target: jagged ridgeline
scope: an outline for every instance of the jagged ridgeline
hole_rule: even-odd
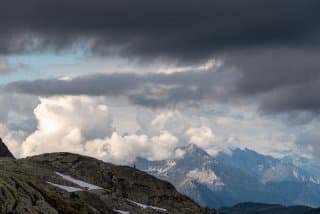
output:
[[[187,197],[177,192],[173,186],[169,183],[158,179],[145,173],[127,166],[118,166],[100,161],[96,159],[79,155],[67,153],[57,153],[45,154],[16,160],[1,139],[0,146],[0,209],[1,213],[43,213],[47,214],[60,213],[134,213],[184,213],[188,214],[205,213],[216,213],[216,211],[203,208]]]

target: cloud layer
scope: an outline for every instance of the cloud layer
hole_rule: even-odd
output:
[[[292,140],[282,127],[272,120],[255,116],[241,109],[236,113],[229,112],[226,116],[221,116],[225,113],[216,113],[192,116],[188,111],[183,113],[177,110],[159,110],[150,112],[149,114],[144,109],[139,117],[135,108],[124,111],[123,107],[115,106],[110,107],[104,98],[83,96],[57,96],[48,98],[41,98],[33,112],[38,126],[31,132],[16,131],[9,128],[4,124],[0,124],[0,134],[8,144],[9,147],[17,157],[22,157],[49,152],[70,152],[93,156],[106,161],[123,164],[128,164],[138,156],[153,160],[160,160],[183,155],[176,147],[185,146],[192,142],[213,155],[219,151],[234,147],[249,147],[268,154],[274,154],[274,147],[278,148],[280,153],[284,151],[293,151]],[[121,114],[128,113],[132,123],[136,123],[136,128],[126,129],[122,126],[117,128],[115,121],[123,120],[129,122],[127,117],[121,118],[117,112]]]
[[[297,112],[301,111],[317,113],[320,109],[320,100],[318,94],[320,90],[320,62],[319,55],[314,50],[299,50],[282,48],[278,49],[270,49],[241,51],[220,55],[222,62],[216,66],[208,66],[209,62],[196,66],[169,68],[170,72],[128,73],[91,74],[63,79],[44,79],[32,81],[22,81],[10,83],[4,86],[2,90],[10,93],[14,92],[45,96],[64,95],[80,95],[99,96],[120,97],[128,99],[134,104],[153,107],[164,107],[190,103],[205,102],[217,103],[246,104],[256,103],[262,113]]]
[[[298,125],[316,122],[320,111],[320,69],[319,44],[320,26],[319,1],[284,0],[256,1],[244,0],[240,2],[232,0],[176,1],[167,0],[154,2],[146,0],[131,1],[99,0],[88,1],[80,0],[61,1],[39,0],[22,1],[14,0],[2,0],[0,11],[0,48],[0,75],[6,74],[8,85],[2,81],[0,99],[0,134],[13,143],[8,145],[22,156],[60,150],[93,155],[105,160],[120,162],[127,162],[139,154],[151,159],[160,159],[172,154],[172,148],[182,142],[193,142],[209,150],[213,148],[212,144],[220,140],[207,124],[197,124],[178,112],[181,106],[202,106],[206,104],[225,105],[235,109],[251,106],[260,113],[270,119],[276,114],[290,125]],[[12,73],[17,70],[23,70],[16,57],[12,62],[8,59],[23,54],[26,58],[25,62],[30,62],[30,54],[64,52],[80,51],[86,59],[110,59],[108,68],[82,67],[85,63],[64,69],[67,76],[59,77],[61,66],[52,66],[49,76],[42,71],[31,71],[33,77],[29,78],[26,74]],[[145,130],[140,133],[121,134],[112,127],[113,119],[108,106],[101,99],[115,98],[130,101],[128,108],[140,106],[159,109],[174,108],[178,110],[161,113],[143,124],[135,124]],[[313,151],[318,152],[317,136],[313,134],[306,134],[297,139],[297,145],[308,145]],[[111,67],[121,70],[115,63],[120,59],[128,62],[122,72],[112,70]],[[67,72],[78,66],[84,69],[75,76],[69,76]],[[223,127],[230,123],[230,118],[221,118],[216,122]],[[238,136],[232,136],[225,141],[238,142]],[[40,73],[40,79],[29,81],[25,79],[32,79]],[[160,72],[151,65],[160,65]],[[35,118],[29,117],[34,108]],[[42,96],[41,101],[35,101],[37,96]],[[111,70],[98,74],[93,72],[107,70]],[[44,76],[57,77],[44,80]],[[246,127],[246,122],[237,122]],[[139,66],[146,66],[138,72]],[[29,68],[37,67],[37,62]],[[18,145],[23,140],[22,148]]]
[[[73,50],[78,48],[85,53],[121,55],[122,59],[128,57],[138,58],[141,62],[149,64],[151,59],[160,59],[162,63],[175,62],[179,67],[165,69],[164,73],[148,72],[138,74],[128,73],[119,74],[108,71],[108,75],[91,73],[87,70],[85,76],[80,76],[69,79],[53,79],[13,82],[4,87],[4,91],[50,96],[59,95],[74,95],[113,96],[124,97],[139,105],[155,107],[160,107],[200,101],[219,102],[255,102],[262,112],[269,113],[300,111],[318,112],[320,108],[318,94],[320,82],[319,35],[320,31],[319,14],[315,12],[320,8],[320,3],[315,0],[307,1],[253,1],[245,0],[240,3],[232,0],[223,1],[209,0],[195,3],[191,1],[170,1],[152,2],[145,0],[120,2],[111,0],[106,1],[96,0],[88,2],[84,1],[52,2],[48,0],[34,0],[22,3],[15,0],[3,2],[0,12],[2,16],[0,27],[7,30],[0,32],[0,54],[25,53],[44,51]],[[223,60],[224,66],[218,69],[210,64],[212,57]],[[8,72],[8,62],[2,60],[0,64],[0,71]]]
[[[229,72],[216,72],[214,69],[200,72],[181,72],[170,74],[157,73],[155,74],[134,74],[130,73],[124,74],[97,74],[75,77],[67,80],[58,78],[54,79],[14,82],[7,85],[2,90],[6,92],[14,92],[45,96],[60,95],[76,95],[111,96],[123,97],[127,98],[135,104],[159,107],[184,102],[210,99],[223,100],[227,99],[226,95],[232,88],[232,84],[233,78]],[[230,85],[229,89],[223,87],[225,85]]]
[[[89,2],[83,0],[63,2],[52,2],[48,0],[33,0],[26,2],[22,2],[15,0],[3,0],[0,12],[2,16],[0,23],[0,29],[7,29],[0,32],[0,53],[16,53],[46,50],[60,50],[66,48],[81,46],[96,54],[113,53],[118,52],[122,55],[146,58],[152,58],[156,57],[195,60],[201,60],[212,56],[216,51],[262,46],[271,46],[275,45],[288,46],[309,46],[312,40],[312,47],[318,46],[319,22],[319,16],[317,12],[320,6],[319,2],[315,0],[306,1],[292,0],[278,1],[274,0],[268,1],[253,1],[247,0],[239,2],[232,0],[221,1],[211,0],[196,2],[190,0],[180,1],[166,1],[153,2],[142,0],[136,1],[94,0]]]

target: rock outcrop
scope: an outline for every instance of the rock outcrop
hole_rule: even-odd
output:
[[[68,153],[51,153],[22,159],[4,158],[0,158],[0,213],[103,213],[182,213],[186,214],[207,213],[216,213],[215,211],[203,208],[198,205],[187,197],[178,193],[174,187],[169,183],[158,179],[141,171],[125,166],[118,166],[100,161],[96,159],[84,156]],[[9,150],[5,157],[12,156]]]

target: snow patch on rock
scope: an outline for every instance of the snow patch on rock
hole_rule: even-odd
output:
[[[68,192],[74,192],[83,191],[83,189],[75,187],[68,186],[56,184],[48,181],[45,183],[47,183],[58,188]]]
[[[87,190],[91,190],[104,189],[100,187],[86,182],[84,181],[73,178],[71,176],[65,175],[61,173],[57,172],[55,172],[56,174],[60,176],[64,179],[73,183],[81,187],[86,189]]]
[[[129,211],[125,211],[114,209],[113,211],[120,214],[129,214],[130,212]]]
[[[159,211],[165,212],[167,211],[166,209],[154,206],[152,206],[140,203],[137,202],[129,199],[127,199],[127,201],[143,209],[147,209],[148,208]]]
[[[172,160],[167,160],[167,162],[165,166],[163,167],[149,167],[147,170],[147,171],[152,172],[154,172],[161,175],[166,176],[168,171],[175,166],[176,166],[176,162]]]

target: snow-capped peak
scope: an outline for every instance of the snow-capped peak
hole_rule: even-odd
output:
[[[176,162],[173,160],[167,160],[165,165],[161,166],[152,166],[147,169],[147,171],[152,172],[154,172],[160,175],[166,176],[168,174],[166,174],[169,170],[175,166],[176,166]]]
[[[224,185],[223,182],[221,182],[220,178],[216,175],[214,171],[209,169],[204,169],[198,170],[200,169],[196,169],[192,170],[187,173],[187,177],[193,179],[202,184],[219,186],[223,186]]]

